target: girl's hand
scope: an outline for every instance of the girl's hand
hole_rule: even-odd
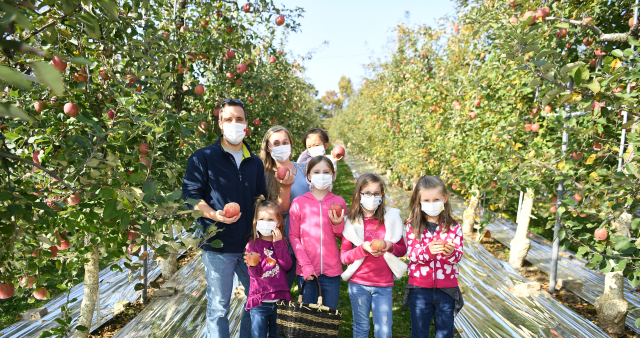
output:
[[[391,250],[392,250],[393,246],[394,243],[390,241],[386,241],[385,239],[386,246],[383,252],[385,252],[385,253]]]
[[[285,178],[282,180],[278,180],[282,185],[289,186],[293,184],[295,180],[295,178],[290,169],[290,171],[287,172]]]
[[[431,254],[436,255],[441,253],[444,251],[444,247],[442,242],[438,240],[434,240],[428,244],[429,252],[430,250]]]
[[[273,230],[272,231],[272,241],[275,242],[282,240],[282,232],[277,228]]]
[[[443,254],[446,256],[450,256],[455,250],[455,245],[451,242],[449,240],[444,247]]]
[[[334,210],[329,210],[329,216],[333,225],[335,226],[338,225],[343,222],[344,216],[344,207],[339,217]]]
[[[384,254],[384,252],[380,252],[374,251],[371,249],[371,243],[367,241],[362,244],[362,246],[364,251],[369,253],[370,254],[375,257],[378,257]]]
[[[315,279],[315,272],[314,274],[308,277],[307,278],[306,280],[310,281]]]

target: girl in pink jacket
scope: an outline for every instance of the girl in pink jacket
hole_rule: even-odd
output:
[[[319,278],[324,305],[332,309],[337,309],[339,296],[340,280],[342,269],[338,247],[336,239],[341,239],[344,226],[344,214],[346,207],[344,199],[331,193],[328,189],[336,174],[332,163],[326,156],[316,156],[311,159],[307,165],[307,179],[314,185],[311,191],[294,199],[289,210],[290,223],[289,238],[297,261],[296,266],[296,274],[302,277],[298,279],[299,291],[304,281]],[[303,302],[314,304],[318,302],[318,295],[317,282],[306,284],[303,291]]]

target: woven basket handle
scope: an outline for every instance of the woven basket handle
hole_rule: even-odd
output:
[[[319,280],[317,276],[314,276],[314,280],[317,282],[318,286],[318,295],[319,293],[318,302],[318,306],[321,307],[322,305],[322,293],[320,284]],[[305,279],[299,292],[298,302],[301,303],[302,303],[302,301],[303,291],[306,284],[307,280]]]

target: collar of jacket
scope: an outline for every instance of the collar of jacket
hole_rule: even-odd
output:
[[[242,160],[247,159],[245,158],[250,158],[252,154],[252,152],[248,144],[243,140],[243,155]],[[223,136],[221,134],[218,139],[214,144],[214,147],[219,147],[221,151],[228,152],[228,150],[221,144],[221,140]]]

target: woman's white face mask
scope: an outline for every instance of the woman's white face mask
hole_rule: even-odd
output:
[[[289,157],[291,153],[291,145],[287,144],[288,145],[283,145],[275,147],[269,147],[271,156],[274,160],[278,162],[282,162],[286,161]]]

